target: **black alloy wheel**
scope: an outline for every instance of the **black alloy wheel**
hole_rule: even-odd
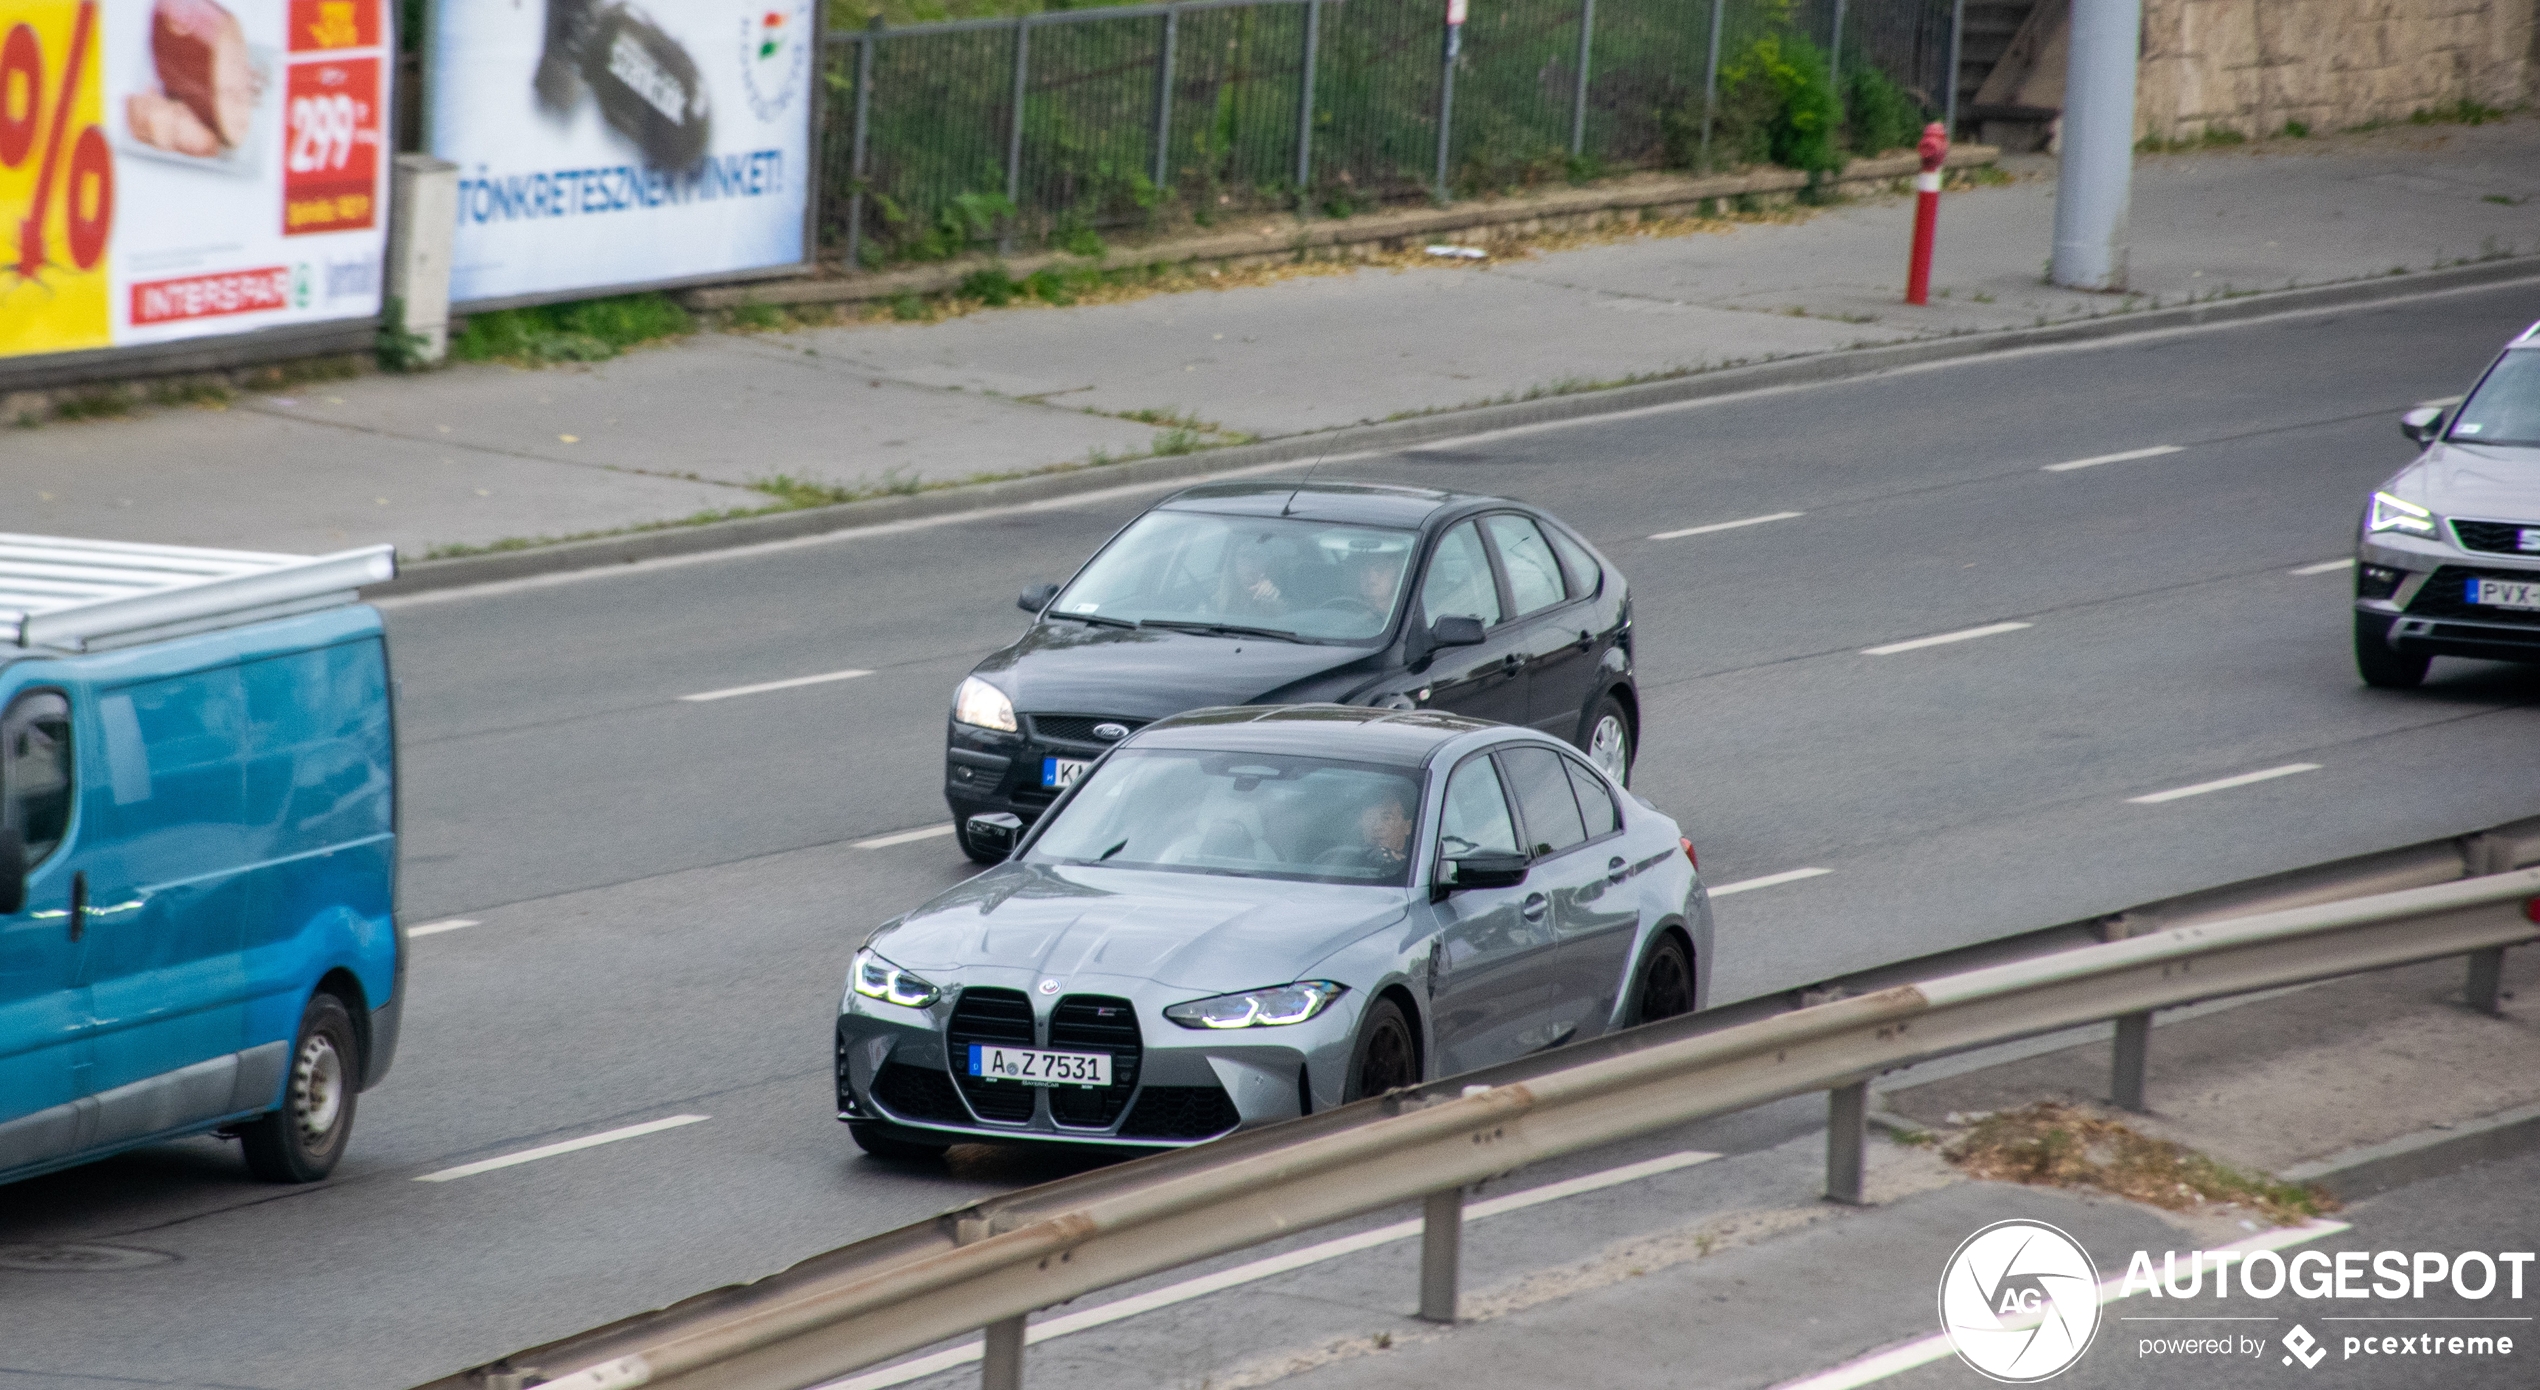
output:
[[[2393,619],[2358,612],[2355,621],[2355,658],[2360,678],[2370,687],[2386,689],[2414,689],[2422,683],[2430,665],[2431,656],[2401,652],[2388,646],[2387,637]]]
[[[1617,785],[1628,786],[1633,758],[1636,751],[1632,746],[1631,727],[1620,699],[1609,693],[1600,697],[1590,708],[1583,723],[1577,745],[1599,769],[1605,772]]]
[[[1380,999],[1368,1011],[1352,1058],[1344,1100],[1355,1100],[1418,1084],[1420,1076],[1417,1042],[1403,1010],[1392,999]]]
[[[290,1053],[282,1106],[238,1128],[247,1167],[256,1178],[270,1182],[307,1183],[326,1178],[344,1153],[352,1125],[361,1069],[355,1025],[344,1003],[333,995],[318,992],[306,1006]]]
[[[949,1146],[903,1139],[890,1135],[875,1125],[851,1122],[848,1126],[851,1138],[867,1154],[879,1159],[902,1163],[929,1163],[940,1161]]]
[[[1632,1024],[1647,1023],[1684,1014],[1692,1010],[1694,997],[1694,974],[1689,954],[1682,941],[1670,931],[1662,935],[1645,960],[1634,988]]]

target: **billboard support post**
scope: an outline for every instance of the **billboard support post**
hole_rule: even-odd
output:
[[[422,364],[437,364],[446,358],[449,322],[451,254],[458,212],[458,164],[429,154],[399,154],[393,163],[386,283],[397,314],[391,326],[422,340],[413,357]]]

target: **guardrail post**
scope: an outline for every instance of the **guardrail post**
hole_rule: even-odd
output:
[[[2120,1108],[2137,1113],[2148,1113],[2145,1097],[2151,1017],[2149,1011],[2121,1016],[2116,1021],[2110,1101]]]
[[[1457,1321],[1461,1231],[1463,1223],[1464,1190],[1460,1187],[1428,1195],[1424,1204],[1419,1316],[1426,1321],[1451,1324]]]
[[[1025,1316],[1017,1316],[990,1325],[985,1329],[981,1380],[982,1390],[1021,1390],[1026,1324]]]
[[[1296,165],[1295,170],[1300,213],[1304,211],[1311,182],[1310,178],[1317,49],[1319,44],[1320,0],[1306,0],[1303,50],[1301,61]]]
[[[2501,947],[2495,947],[2469,953],[2465,1001],[2471,1009],[2493,1016],[2501,1016],[2502,976],[2505,950]]]
[[[1866,1078],[1829,1089],[1826,1196],[1830,1200],[1850,1205],[1865,1205],[1864,1184],[1867,1137],[1868,1085]]]
[[[1581,0],[1580,33],[1577,55],[1571,132],[1570,153],[1575,158],[1582,155],[1584,150],[1584,127],[1588,98],[1595,0]]]
[[[1162,45],[1156,85],[1152,183],[1160,192],[1168,187],[1172,104],[1174,85],[1174,59],[1177,42],[1178,8],[1167,8],[1163,17]]]
[[[999,254],[1011,254],[1014,242],[1014,230],[1020,219],[1020,169],[1024,137],[1025,104],[1027,88],[1030,20],[1028,14],[1015,21],[1011,98],[1011,111],[1006,171],[1006,196],[1010,209],[1005,230],[1000,239]]]

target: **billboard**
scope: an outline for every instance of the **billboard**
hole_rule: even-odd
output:
[[[509,4],[441,3],[434,14],[429,86],[432,153],[460,165],[458,224],[452,253],[451,299],[459,304],[565,297],[575,291],[702,279],[805,261],[814,22],[812,0],[650,0],[645,7],[616,0],[528,0]]]
[[[393,49],[385,0],[0,0],[0,357],[122,347],[379,314],[389,160],[387,126]]]

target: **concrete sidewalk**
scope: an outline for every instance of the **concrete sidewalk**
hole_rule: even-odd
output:
[[[1297,276],[1271,284],[1090,307],[987,312],[931,325],[876,324],[765,334],[709,333],[586,368],[458,367],[418,378],[379,376],[0,435],[0,495],[12,530],[306,552],[389,540],[404,554],[615,530],[771,506],[770,478],[882,491],[1151,453],[1173,419],[1202,422],[1198,441],[1273,438],[1498,400],[1854,347],[2084,318],[2117,310],[2382,276],[2540,250],[2540,120],[2413,128],[2140,160],[2133,199],[2133,297],[2074,294],[2041,283],[2054,201],[2050,162],[2027,160],[2014,183],[1952,195],[1945,205],[1933,305],[1901,305],[1909,200],[1849,203],[1796,223],[1615,240],[1487,263]]]

